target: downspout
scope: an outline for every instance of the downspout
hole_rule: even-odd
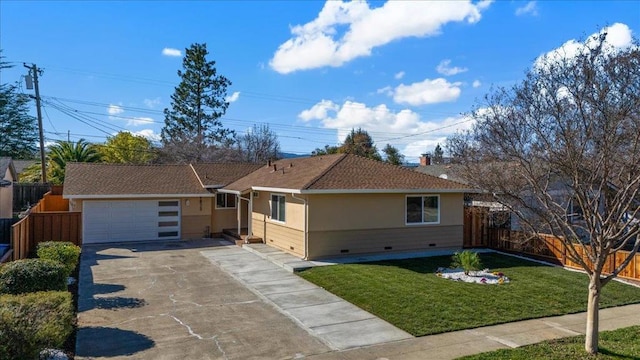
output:
[[[304,207],[304,232],[303,230],[304,236],[304,255],[303,260],[308,260],[308,200],[303,198],[296,197],[295,193],[292,193],[292,198],[303,201]]]

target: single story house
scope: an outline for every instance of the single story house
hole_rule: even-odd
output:
[[[13,218],[13,184],[17,179],[17,174],[12,159],[9,157],[0,157],[0,219]]]
[[[235,196],[228,201],[225,194],[217,196],[215,190],[253,171],[261,165],[251,164],[211,164],[187,165],[137,165],[90,163],[68,163],[66,169],[63,197],[69,200],[69,210],[82,212],[82,235],[83,243],[93,243],[169,239],[182,239],[207,237],[220,234],[223,228],[236,226],[237,222]]]
[[[70,199],[71,211],[83,211],[83,235],[85,243],[113,241],[202,237],[208,233],[217,233],[226,228],[246,228],[249,236],[260,239],[267,244],[306,259],[317,259],[342,255],[461,248],[463,239],[463,194],[469,190],[465,185],[381,162],[349,154],[337,154],[312,157],[279,160],[265,165],[231,164],[145,165],[68,164],[63,196]]]

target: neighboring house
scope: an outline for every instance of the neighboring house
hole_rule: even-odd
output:
[[[20,180],[20,174],[22,174],[26,168],[27,168],[37,163],[39,163],[39,160],[15,160],[13,161],[16,172],[17,177],[15,181],[15,182],[19,182]]]
[[[465,185],[423,174],[401,167],[353,155],[337,154],[313,157],[281,160],[260,169],[219,190],[224,193],[235,194],[252,209],[249,223],[249,233],[262,238],[268,244],[306,259],[313,259],[350,254],[381,253],[388,252],[461,248],[463,241],[463,193],[468,190]]]
[[[228,213],[235,215],[236,204],[216,202],[215,189],[243,176],[256,169],[259,165],[233,164],[214,164],[198,165],[199,173],[190,165],[128,165],[93,163],[68,163],[66,169],[63,197],[70,200],[70,211],[82,211],[82,232],[83,244],[92,243],[163,239],[183,239],[209,237],[213,233],[220,233],[224,227],[235,227],[237,216],[229,216]]]
[[[12,159],[8,157],[0,157],[0,219],[13,218],[13,184],[17,179],[15,168]]]
[[[280,160],[264,165],[230,164],[156,165],[67,164],[63,197],[70,199],[70,210],[83,212],[83,243],[138,240],[198,238],[218,234],[224,229],[246,228],[250,236],[262,239],[265,243],[306,259],[314,259],[341,255],[439,249],[457,249],[462,247],[463,225],[463,193],[468,191],[465,185],[423,174],[407,169],[354,155],[338,154],[313,157]]]

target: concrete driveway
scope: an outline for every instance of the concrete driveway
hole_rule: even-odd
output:
[[[213,255],[217,249],[229,249],[221,240],[197,240],[184,242],[167,242],[90,246],[83,247],[79,282],[78,329],[76,352],[76,359],[108,358],[114,359],[293,359],[331,351],[329,347],[300,327],[295,322],[201,255],[201,250]]]

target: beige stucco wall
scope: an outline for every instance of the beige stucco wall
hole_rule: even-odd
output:
[[[211,225],[211,210],[212,198],[206,197],[202,197],[198,198],[186,198],[180,199],[181,203],[181,239],[199,238],[203,238],[206,234],[210,233]]]
[[[406,194],[333,194],[331,195],[309,195],[309,231],[321,231],[367,229],[385,229],[385,228],[434,226],[436,225],[406,225],[405,220]],[[463,194],[440,194],[440,226],[463,225]],[[415,194],[419,195],[439,195],[437,194]]]
[[[212,209],[211,213],[212,223],[212,233],[221,233],[225,229],[237,229],[237,219],[238,215],[237,210],[237,206],[240,206],[241,214],[240,218],[241,220],[240,227],[245,229],[248,225],[248,201],[236,199],[236,208],[224,209],[216,209],[216,205],[214,199],[212,199]]]
[[[452,226],[410,227],[379,229],[359,230],[317,231],[308,233],[308,244],[309,259],[314,259],[356,254],[366,254],[403,251],[437,250],[448,249],[460,249],[463,244],[463,226],[459,225]]]
[[[308,259],[354,254],[457,248],[462,247],[463,237],[463,194],[440,194],[440,224],[431,224],[407,225],[405,216],[406,194],[346,194],[344,195],[309,195],[309,216]]]
[[[13,218],[13,184],[10,185],[5,187],[0,187],[0,218]],[[14,180],[11,173],[7,167],[6,173],[2,175],[4,175],[5,180],[13,182]]]
[[[285,210],[285,222],[275,221],[271,219],[270,203],[271,193],[267,192],[258,192],[258,196],[253,198],[252,227],[252,232],[254,236],[262,237],[265,243],[301,257],[304,257],[304,218],[305,214],[303,200],[293,198],[292,194],[284,194],[286,199]]]

